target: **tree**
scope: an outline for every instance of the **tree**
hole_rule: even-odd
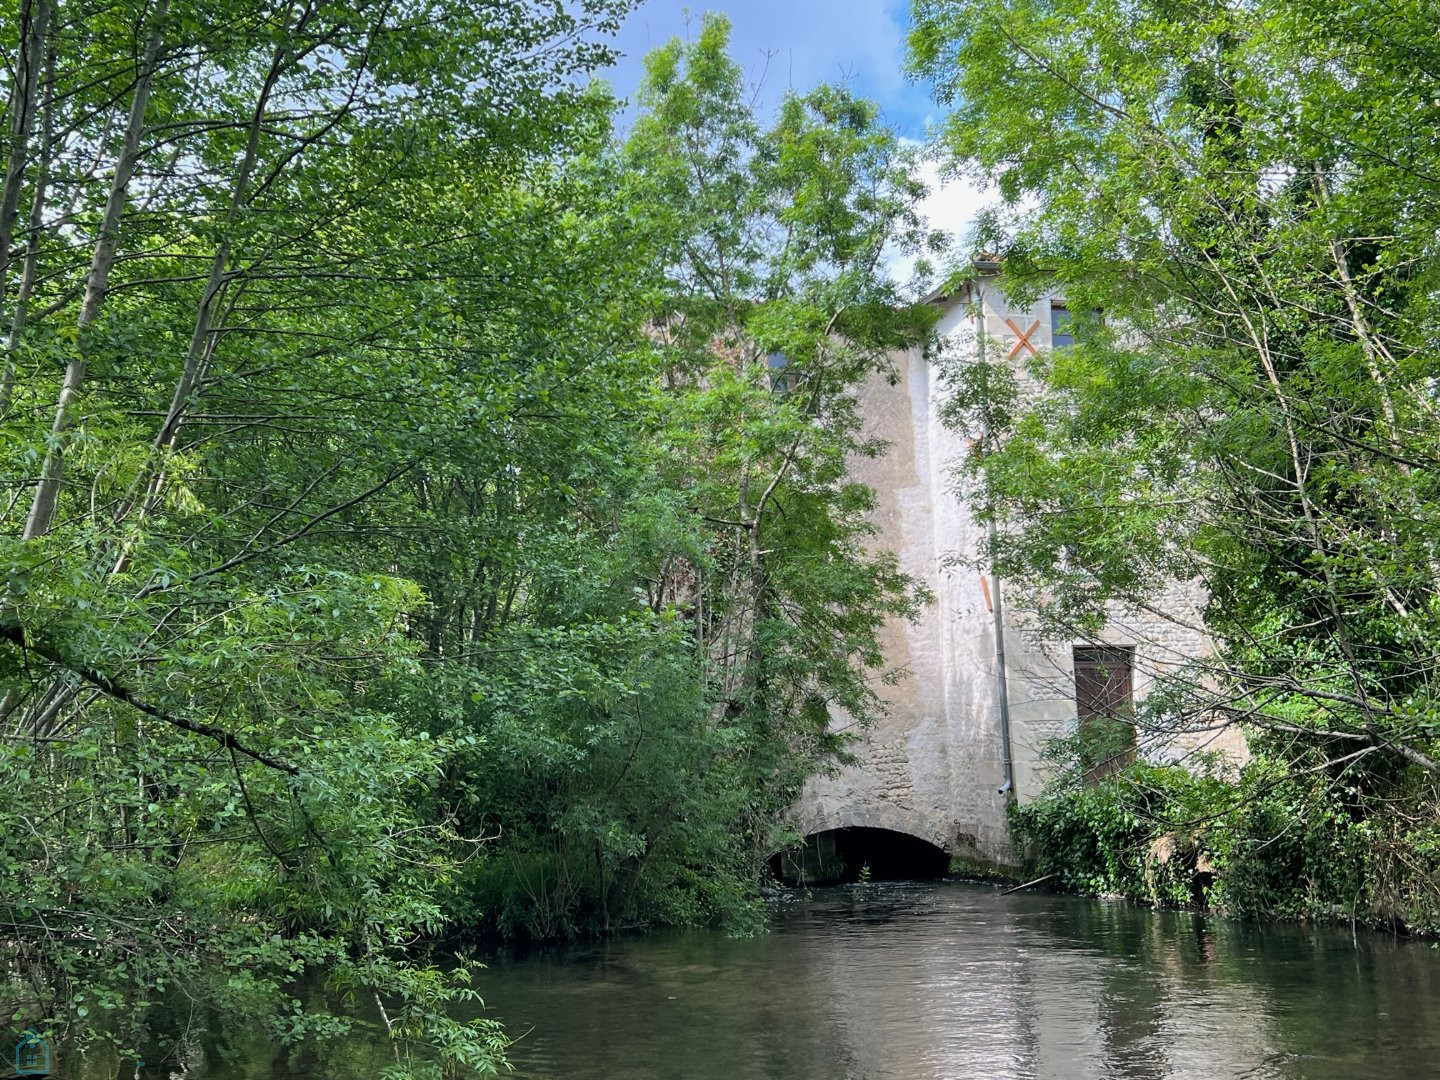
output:
[[[891,248],[916,249],[928,242],[915,205],[925,192],[912,173],[914,162],[871,105],[838,86],[785,95],[768,131],[753,117],[739,70],[724,53],[729,25],[707,17],[693,45],[673,43],[648,57],[642,115],[626,148],[644,203],[659,209],[668,283],[654,333],[666,369],[667,406],[675,412],[658,467],[684,470],[670,480],[705,524],[703,565],[676,564],[658,587],[694,607],[696,640],[710,664],[716,717],[778,738],[798,771],[775,792],[787,804],[799,779],[832,750],[826,728],[830,709],[864,720],[880,708],[867,679],[884,668],[874,635],[885,618],[912,613],[916,586],[897,571],[892,557],[868,553],[870,492],[848,480],[847,457],[882,452],[862,438],[855,391],[866,379],[889,374],[889,351],[929,340],[927,312],[885,276],[882,259]]]
[[[460,837],[430,796],[455,745],[386,706],[423,675],[414,631],[426,598],[410,576],[425,552],[408,531],[417,484],[485,449],[474,433],[503,427],[559,378],[538,362],[486,365],[553,323],[557,268],[585,244],[579,215],[561,223],[568,192],[557,163],[604,138],[609,101],[574,84],[607,55],[594,33],[612,28],[623,3],[532,4],[525,0],[349,5],[52,4],[24,0],[3,18],[8,122],[0,210],[0,299],[7,320],[0,448],[9,492],[0,519],[0,658],[4,996],[11,1017],[77,1046],[101,1040],[135,1053],[153,1007],[173,993],[267,1023],[287,1039],[343,1030],[343,1023],[290,999],[293,980],[312,969],[369,992],[396,1038],[436,1043],[445,1067],[494,1068],[498,1041],[492,1024],[455,1024],[442,1011],[447,991],[413,943],[445,925],[439,890],[474,837]],[[555,332],[554,353],[575,349],[574,338]]]
[[[785,97],[771,126],[758,116],[739,69],[727,55],[728,23],[708,16],[693,43],[673,42],[650,55],[633,131],[615,158],[624,244],[646,252],[640,333],[626,359],[633,395],[606,420],[608,459],[571,472],[562,483],[573,510],[535,550],[544,565],[527,565],[500,655],[481,663],[469,725],[513,754],[511,769],[469,770],[462,785],[476,810],[510,833],[475,870],[474,907],[505,929],[545,936],[658,921],[752,921],[763,861],[786,842],[782,817],[805,779],[844,752],[830,721],[840,711],[862,724],[881,708],[872,682],[900,675],[886,668],[875,637],[884,619],[912,614],[921,594],[890,557],[869,550],[871,492],[847,479],[847,457],[881,450],[862,437],[854,393],[862,381],[888,371],[888,350],[929,339],[926,313],[885,276],[886,247],[924,242],[911,161],[871,104],[833,86]]]
[[[708,23],[687,77],[657,69],[651,113],[624,149],[610,135],[608,94],[578,84],[606,55],[594,35],[612,28],[623,3],[532,4],[526,0],[201,9],[162,3],[91,9],[26,0],[4,30],[10,76],[0,200],[7,337],[0,419],[9,496],[1,514],[0,863],[12,885],[0,902],[10,1015],[73,1047],[98,1044],[160,1060],[174,995],[296,1042],[346,1027],[295,988],[310,974],[355,997],[396,1039],[397,1071],[494,1071],[505,1038],[493,1024],[452,1022],[444,1006],[470,989],[430,960],[439,940],[484,929],[549,936],[651,921],[740,920],[753,909],[759,860],[781,841],[780,815],[801,780],[836,755],[829,707],[873,711],[879,621],[914,607],[912,583],[865,548],[868,493],[844,480],[845,455],[864,451],[850,394],[894,345],[925,338],[928,325],[883,278],[881,249],[914,233],[918,189],[873,108],[836,89],[788,100],[771,131],[745,115],[720,23]],[[740,192],[696,215],[665,155],[682,135],[698,147],[687,160]],[[707,297],[692,287],[713,256],[744,273]],[[671,114],[703,69],[713,77],[681,123]],[[772,384],[766,350],[790,357],[786,388]],[[713,155],[715,140],[736,139],[742,162]]]
[[[1440,895],[1425,862],[1436,824],[1436,572],[1434,238],[1440,211],[1436,150],[1422,123],[1437,95],[1426,5],[1071,3],[1060,0],[918,0],[912,62],[954,109],[939,141],[946,161],[996,181],[1006,204],[982,223],[979,242],[1005,255],[1005,275],[1017,291],[1053,280],[1077,311],[1102,311],[1078,345],[1041,359],[1039,396],[1024,402],[1003,380],[960,374],[955,421],[986,419],[1001,438],[981,466],[1001,528],[989,556],[1006,578],[1026,587],[1045,626],[1069,634],[1094,630],[1111,602],[1144,605],[1163,581],[1199,579],[1210,596],[1204,619],[1218,649],[1172,681],[1143,720],[1163,734],[1185,724],[1242,723],[1257,757],[1237,798],[1215,809],[1214,823],[1245,832],[1247,809],[1284,788],[1291,825],[1255,826],[1270,843],[1313,810],[1328,823],[1346,873],[1308,863],[1324,905],[1358,879],[1374,911],[1434,926]]]

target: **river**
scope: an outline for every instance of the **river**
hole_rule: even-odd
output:
[[[773,902],[771,934],[739,939],[708,931],[665,933],[494,961],[479,983],[488,1007],[518,1038],[511,1053],[518,1080],[999,1080],[1009,1078],[1352,1080],[1440,1076],[1440,953],[1429,945],[1351,929],[1252,924],[1034,892],[1002,896],[995,887],[956,882],[868,884],[797,893]],[[200,1080],[250,1080],[297,1076],[336,1080],[376,1075],[388,1059],[382,1040],[359,1034],[304,1061],[246,1041],[198,1039],[188,1068],[173,1075]]]

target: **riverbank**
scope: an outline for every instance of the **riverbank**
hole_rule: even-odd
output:
[[[876,883],[780,893],[766,905],[769,933],[738,938],[713,930],[670,931],[492,957],[473,985],[483,1001],[454,1007],[455,1019],[499,1018],[514,1041],[508,1052],[519,1080],[910,1080],[1061,1078],[1065,1080],[1224,1080],[1243,1076],[1279,1080],[1351,1080],[1427,1073],[1440,1047],[1440,1016],[1426,1004],[1440,991],[1440,970],[1430,949],[1386,935],[1238,921],[1039,892],[1004,895],[998,886],[943,880],[929,883]],[[370,1003],[358,996],[349,1003],[356,1027],[346,1038],[292,1052],[210,1016],[194,1016],[182,1060],[146,1063],[141,1080],[160,1080],[179,1070],[190,1080],[370,1080],[394,1060]],[[315,982],[310,991],[335,1007],[346,1005]],[[71,1080],[96,1080],[98,1073],[73,1072]]]
[[[1260,754],[1240,769],[1225,774],[1134,762],[1100,779],[1080,783],[1062,776],[1038,800],[1011,808],[1011,827],[1032,878],[1050,874],[1053,888],[1088,896],[1116,896],[1151,904],[1277,921],[1344,924],[1427,938],[1440,936],[1440,878],[1433,856],[1440,838],[1433,807],[1396,783],[1382,813],[1372,813],[1377,793],[1361,792],[1325,772],[1295,773],[1280,769]]]

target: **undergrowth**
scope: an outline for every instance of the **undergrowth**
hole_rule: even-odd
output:
[[[1297,769],[1292,749],[1285,765],[1261,741],[1252,743],[1252,758],[1239,768],[1217,759],[1165,764],[1135,760],[1098,779],[1086,781],[1081,750],[1073,740],[1058,740],[1049,753],[1055,776],[1038,800],[1011,808],[1012,831],[1035,876],[1053,873],[1057,886],[1076,893],[1117,896],[1163,905],[1196,906],[1231,915],[1296,920],[1341,921],[1435,937],[1440,934],[1440,824],[1433,783],[1417,769],[1391,767],[1387,770]]]

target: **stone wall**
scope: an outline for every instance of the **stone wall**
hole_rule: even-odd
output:
[[[993,618],[980,572],[956,562],[977,555],[984,535],[956,491],[950,472],[978,434],[948,430],[938,419],[944,393],[933,367],[917,349],[894,356],[896,380],[874,377],[860,391],[868,434],[891,444],[880,458],[855,460],[852,474],[876,491],[876,547],[896,552],[902,569],[926,583],[936,598],[915,623],[894,622],[884,630],[883,642],[889,667],[908,673],[898,685],[880,688],[889,713],[869,729],[856,730],[848,717],[836,716],[833,725],[856,733],[856,764],[810,782],[794,809],[795,824],[804,833],[858,826],[893,829],[926,839],[957,856],[1004,865],[1015,861],[1006,826],[1006,802]],[[1045,782],[1041,752],[1049,739],[1075,729],[1073,643],[1044,642],[1026,629],[1026,619],[1006,603],[1006,645],[1013,774],[1018,798],[1033,799]],[[1145,613],[1115,610],[1104,643],[1135,647],[1135,698],[1142,699],[1160,672],[1208,650],[1198,623],[1203,596],[1192,584],[1175,583]],[[991,278],[982,278],[972,295],[936,301],[944,307],[940,328],[951,356],[974,355],[979,338],[971,307],[982,308],[988,348],[1029,355],[1016,330],[1038,350],[1051,347],[1051,296],[1021,307],[1008,305]],[[1157,754],[1177,756],[1198,743],[1195,739],[1150,749]],[[1242,749],[1231,735],[1217,744],[1233,751]]]

